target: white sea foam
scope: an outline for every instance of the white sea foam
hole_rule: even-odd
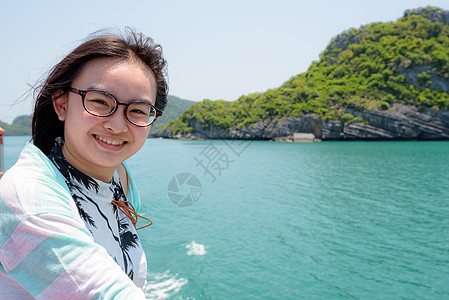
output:
[[[186,245],[187,250],[188,248],[187,254],[190,255],[205,255],[206,253],[205,246],[194,241],[193,241]]]
[[[143,289],[147,298],[152,299],[160,300],[169,298],[177,294],[184,285],[188,283],[188,280],[184,278],[178,278],[178,274],[174,275],[167,271],[163,273],[149,274],[149,278],[145,285]]]

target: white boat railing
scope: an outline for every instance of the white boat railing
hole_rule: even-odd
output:
[[[3,135],[5,132],[5,130],[0,127],[0,178],[4,171],[5,173],[4,156],[4,150],[3,139]]]

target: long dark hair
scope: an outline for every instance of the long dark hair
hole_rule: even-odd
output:
[[[56,95],[60,96],[66,94],[72,83],[81,72],[84,66],[90,61],[96,58],[103,57],[110,57],[127,60],[139,59],[150,68],[155,77],[157,89],[155,106],[163,112],[167,104],[167,100],[168,86],[166,76],[166,62],[163,56],[162,47],[150,38],[127,27],[124,34],[97,32],[90,36],[88,40],[79,46],[58,63],[51,71],[49,75],[39,90],[35,105],[32,122],[32,138],[33,142],[44,154],[48,155],[54,143],[56,137],[64,137],[64,122],[60,121],[53,107],[52,98]]]

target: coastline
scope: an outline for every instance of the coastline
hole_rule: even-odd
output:
[[[265,119],[241,128],[204,128],[200,120],[194,120],[189,125],[192,133],[184,134],[178,133],[170,134],[170,126],[149,135],[150,138],[167,138],[191,140],[212,139],[247,140],[269,140],[282,142],[297,141],[430,141],[449,140],[449,110],[436,110],[429,109],[420,110],[415,106],[396,103],[386,111],[372,110],[358,111],[354,109],[345,109],[355,117],[364,120],[360,122],[346,122],[342,120],[323,120],[315,114],[311,114],[300,117],[291,116],[277,119]]]

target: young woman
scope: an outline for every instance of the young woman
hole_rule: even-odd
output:
[[[32,124],[32,143],[27,144],[15,165],[5,173],[0,182],[0,299],[17,299],[146,299],[142,291],[147,271],[146,258],[136,231],[137,212],[140,201],[133,178],[124,162],[138,151],[145,143],[152,123],[161,115],[167,103],[166,63],[160,46],[141,34],[127,30],[124,36],[110,34],[98,35],[83,43],[54,67],[40,90],[36,101]]]

